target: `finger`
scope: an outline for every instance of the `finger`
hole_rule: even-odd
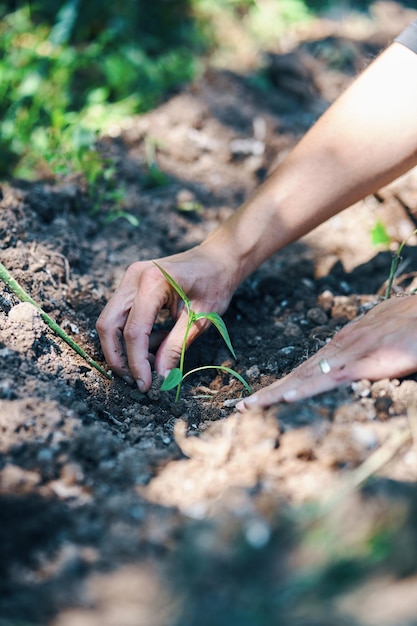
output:
[[[252,395],[248,404],[255,404],[264,407],[276,402],[283,401],[292,402],[311,397],[315,395],[329,391],[341,385],[345,385],[361,378],[360,369],[354,367],[362,357],[364,341],[362,335],[357,329],[356,322],[345,327],[335,335],[332,341],[282,379]]]
[[[281,401],[293,402],[299,400],[305,399],[361,379],[378,380],[385,377],[404,376],[415,371],[416,367],[416,357],[412,352],[407,353],[403,350],[382,348],[364,356],[358,356],[358,347],[353,343],[351,353],[342,350],[340,354],[334,351],[335,346],[330,345],[324,348],[284,378],[257,392],[237,405],[238,411],[253,406],[266,407]]]
[[[105,360],[110,369],[119,376],[126,379],[130,377],[130,371],[128,365],[127,356],[124,343],[122,330],[125,324],[127,314],[120,314],[111,306],[110,301],[96,322],[96,327],[100,340]]]
[[[152,265],[145,266],[140,262],[129,267],[120,286],[103,311],[97,323],[97,327],[105,356],[108,363],[112,370],[126,380],[130,379],[135,381],[142,392],[146,391],[150,387],[152,380],[151,368],[155,360],[155,354],[166,336],[166,331],[153,331],[153,326],[157,315],[162,308],[169,306],[172,312],[176,313],[177,299],[159,270]]]
[[[373,381],[385,378],[394,378],[406,376],[415,372],[417,367],[417,357],[415,352],[408,352],[404,349],[400,350],[393,348],[385,348],[366,356],[351,364],[350,369],[352,381],[366,378]]]
[[[261,390],[237,405],[239,410],[255,405],[263,407],[284,400],[290,402],[306,398],[332,389],[342,384],[348,384],[363,378],[374,380],[404,376],[417,371],[417,339],[414,332],[416,317],[414,299],[405,298],[398,300],[386,301],[377,305],[362,318],[347,325],[335,335],[330,343],[284,378]]]
[[[235,407],[241,411],[252,406],[267,407],[280,401],[291,402],[308,398],[313,396],[333,389],[341,384],[333,378],[327,375],[319,374],[306,378],[302,377],[298,371],[294,369],[294,372],[280,380],[258,391],[254,394],[238,403]]]
[[[342,356],[335,352],[335,347],[329,344],[330,348],[326,346],[307,361],[300,365],[288,375],[252,395],[239,403],[236,408],[241,411],[250,406],[266,407],[281,401],[292,402],[310,397],[333,389],[343,384],[347,384],[354,380],[350,364],[343,361],[343,351]]]
[[[154,342],[150,338],[155,318],[161,307],[157,304],[148,308],[144,307],[140,304],[132,307],[125,325],[123,334],[126,351],[129,370],[139,389],[143,392],[148,390],[152,381],[152,374],[150,361],[148,360],[149,353],[153,353],[151,344]]]

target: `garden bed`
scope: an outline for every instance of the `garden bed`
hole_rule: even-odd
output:
[[[178,403],[173,392],[161,392],[157,377],[148,395],[94,370],[46,327],[37,310],[0,285],[0,626],[112,626],[330,624],[412,624],[416,614],[415,544],[415,487],[417,460],[411,437],[395,438],[407,432],[414,415],[417,383],[413,376],[403,380],[363,381],[307,401],[236,415],[233,405],[243,392],[240,382],[224,373],[203,372],[185,380]],[[1,186],[0,260],[20,284],[91,356],[104,365],[94,322],[130,263],[178,252],[199,242],[256,188],[359,69],[409,20],[411,12],[395,12],[395,23],[382,10],[363,40],[321,23],[288,56],[272,58],[267,68],[274,87],[266,91],[252,76],[212,69],[150,113],[127,121],[101,140],[100,151],[115,163],[118,186],[124,189],[121,217],[115,217],[111,202],[96,209],[79,179],[30,183],[9,180]],[[368,198],[273,257],[238,289],[225,318],[237,356],[235,361],[212,328],[188,350],[186,368],[213,363],[235,368],[256,389],[286,374],[323,345],[338,329],[370,307],[383,295],[393,252],[372,245],[371,233],[377,221],[383,223],[393,241],[401,242],[415,227],[405,207],[417,207],[417,174],[412,172],[393,185]],[[417,254],[412,244],[405,248],[403,278],[395,282],[395,292],[413,289]],[[149,146],[153,146],[157,176],[149,159]],[[363,477],[370,477],[365,490],[357,491]],[[387,457],[373,456],[381,447]],[[362,466],[372,456],[372,467]]]

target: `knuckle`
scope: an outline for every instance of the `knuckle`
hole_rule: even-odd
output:
[[[99,335],[105,334],[107,331],[107,324],[104,317],[101,314],[100,316],[97,320],[95,326],[97,331]]]
[[[144,270],[144,263],[140,261],[135,261],[134,263],[130,264],[127,268],[125,272],[125,276],[130,278],[130,277],[134,276]]]
[[[120,364],[116,359],[112,357],[108,357],[106,360],[106,362],[108,366],[111,370],[117,372],[119,369],[120,371]]]
[[[177,360],[180,358],[181,354],[181,347],[179,346],[173,346],[169,348],[168,352],[168,356],[172,358],[173,360]]]
[[[160,271],[158,269],[152,262],[147,262],[137,261],[128,266],[126,270],[125,276],[130,279],[140,277],[141,279],[154,276],[161,275]]]
[[[123,334],[124,340],[128,343],[134,342],[137,338],[139,334],[139,330],[137,325],[133,323],[128,323],[130,324],[126,324],[125,329],[124,327]]]
[[[331,379],[338,385],[349,382],[353,379],[349,371],[349,368],[345,365],[331,371],[330,374]]]

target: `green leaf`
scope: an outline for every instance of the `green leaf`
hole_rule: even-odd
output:
[[[218,365],[213,366],[201,366],[189,371],[185,375],[184,373],[183,379],[197,372],[204,370],[211,369],[220,370],[226,372],[230,374],[240,381],[245,387],[249,394],[252,394],[252,390],[250,386],[247,382],[239,373],[232,369],[226,366]]]
[[[153,163],[149,166],[148,172],[148,176],[147,174],[145,181],[145,185],[150,188],[166,186],[169,182],[168,176],[159,168],[157,164]]]
[[[371,238],[373,246],[381,245],[388,246],[391,242],[391,238],[387,232],[385,227],[383,223],[378,220],[375,225],[371,231]]]
[[[194,319],[196,321],[199,319],[208,319],[217,329],[235,359],[236,355],[233,347],[231,341],[228,331],[224,322],[220,315],[214,312],[210,312],[208,313],[199,313],[195,314]]]
[[[137,217],[126,211],[121,210],[117,211],[110,212],[107,216],[105,220],[106,223],[111,223],[120,218],[125,218],[134,228],[139,227],[140,221]]]
[[[194,213],[199,214],[201,213],[203,208],[201,204],[195,201],[189,200],[191,201],[185,201],[178,205],[177,208],[178,211],[186,213]]]
[[[58,11],[57,21],[52,29],[50,33],[49,40],[56,45],[63,45],[68,43],[69,41],[79,13],[78,11],[80,2],[79,0],[70,0]]]
[[[191,302],[183,290],[167,271],[162,268],[157,262],[153,261],[154,265],[156,265],[167,281],[173,288],[184,302],[187,306],[189,310],[191,306]]]
[[[167,391],[172,389],[180,384],[182,380],[182,371],[178,368],[173,368],[165,379],[161,385],[160,389],[163,391]]]

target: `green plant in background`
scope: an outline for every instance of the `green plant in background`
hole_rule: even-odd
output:
[[[91,0],[41,0],[20,4],[10,1],[0,2],[0,177],[15,176],[27,179],[65,176],[74,172],[83,174],[89,187],[98,184],[104,164],[97,146],[97,138],[126,117],[151,109],[173,89],[194,78],[203,66],[201,60],[225,45],[224,36],[212,24],[222,22],[226,13],[237,24],[241,24],[250,40],[256,39],[258,47],[272,41],[291,24],[310,17],[306,0],[155,0],[151,3],[146,0],[128,0],[118,5]],[[149,184],[165,184],[166,179],[155,161],[149,166]]]
[[[233,356],[236,357],[226,326],[222,318],[216,312],[205,312],[197,313],[192,310],[191,303],[189,299],[183,290],[168,272],[157,263],[154,262],[167,281],[176,292],[185,304],[188,316],[187,326],[184,335],[180,359],[179,367],[172,369],[164,381],[161,386],[161,390],[166,391],[177,388],[175,400],[178,401],[179,396],[183,380],[192,374],[202,370],[213,369],[223,371],[232,375],[238,379],[244,386],[249,393],[252,393],[251,388],[241,375],[234,370],[226,366],[218,365],[200,366],[184,374],[184,363],[187,341],[191,328],[198,320],[207,319],[216,327]]]
[[[157,148],[161,146],[158,141],[148,137],[145,140],[145,153],[147,173],[144,182],[145,186],[150,188],[159,187],[163,187],[169,183],[169,178],[159,167],[156,154]]]
[[[139,226],[140,220],[133,214],[125,210],[126,190],[124,183],[117,185],[116,166],[112,161],[101,157],[102,166],[97,177],[94,169],[88,171],[86,177],[88,184],[89,194],[93,204],[90,210],[90,215],[95,215],[100,212],[105,214],[104,223],[111,223],[119,219],[125,219],[131,226],[135,228]],[[91,179],[87,177],[91,172]],[[107,210],[108,206],[111,209]]]
[[[412,236],[417,234],[417,229],[415,229],[399,246],[392,258],[388,280],[384,298],[387,299],[391,296],[392,287],[394,279],[396,275],[399,263],[401,259],[401,254],[404,247]]]
[[[186,213],[198,215],[202,212],[203,208],[202,204],[200,202],[192,200],[187,200],[183,202],[182,202],[177,206],[177,210],[183,213]]]
[[[371,237],[372,245],[377,246],[382,245],[387,247],[391,244],[392,239],[388,233],[384,224],[378,219],[371,231]]]
[[[217,47],[224,45],[210,28],[214,16],[225,10],[238,21],[243,20],[248,33],[262,42],[284,30],[288,24],[305,18],[310,14],[303,0],[213,0],[156,0],[150,3],[145,0],[127,0],[121,5],[104,4],[96,0],[41,0],[34,4],[29,1],[16,10],[15,2],[0,2],[0,176],[11,175],[32,179],[48,175],[59,176],[82,171],[93,185],[100,169],[100,155],[95,146],[97,137],[122,118],[151,109],[173,88],[192,79],[200,67],[199,60]]]
[[[193,77],[195,73],[194,55],[197,46],[192,42],[191,21],[186,19],[188,1],[176,0],[167,7],[165,2],[156,2],[162,16],[158,23],[156,17],[157,7],[148,7],[145,1],[128,1],[121,7],[104,6],[96,0],[68,0],[64,3],[44,0],[31,7],[30,3],[17,10],[12,9],[12,3],[0,3],[0,73],[2,78],[0,86],[0,175],[13,175],[29,179],[45,175],[61,176],[73,172],[83,172],[89,184],[94,184],[101,167],[100,155],[95,146],[97,137],[113,124],[132,114],[145,111],[154,106],[168,90]],[[181,29],[170,28],[176,15],[174,9],[183,11]]]
[[[248,27],[253,36],[259,41],[266,43],[276,40],[277,36],[282,33],[291,25],[296,23],[305,22],[311,19],[312,15],[303,0],[281,0],[278,2],[275,0],[264,0],[261,2],[253,2],[253,7],[250,9],[248,17]]]

